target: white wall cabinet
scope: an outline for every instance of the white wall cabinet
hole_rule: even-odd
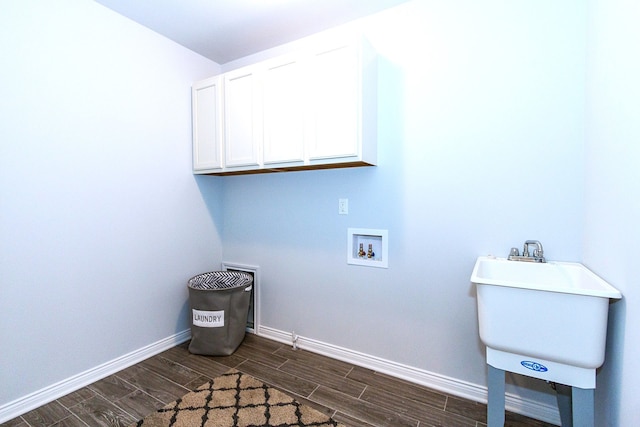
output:
[[[320,41],[302,51],[264,61],[223,74],[218,81],[222,83],[223,110],[217,110],[216,123],[224,123],[221,138],[218,134],[216,148],[200,146],[213,143],[214,138],[201,138],[202,129],[210,132],[211,124],[201,124],[200,120],[211,120],[210,113],[198,110],[210,108],[207,103],[194,101],[194,173],[227,175],[234,174],[373,165],[377,164],[377,65],[374,51],[359,37],[355,42],[342,40]],[[208,153],[214,150],[219,154],[220,140],[224,140],[222,162],[208,169],[196,161],[196,153]],[[204,86],[201,81],[194,85],[194,99],[202,95],[195,89]]]
[[[260,165],[259,157],[262,140],[262,126],[261,89],[259,79],[259,70],[255,67],[246,67],[223,75],[224,87],[224,111],[220,113],[224,116],[224,128],[225,168],[242,167],[256,167]]]
[[[263,85],[264,134],[263,139],[264,147],[263,160],[265,167],[269,167],[303,165],[305,158],[305,117],[307,96],[304,76],[305,72],[305,60],[298,55],[277,58],[264,64]]]
[[[354,157],[358,155],[359,141],[358,137],[359,121],[359,79],[357,63],[358,57],[353,47],[348,45],[334,48],[330,50],[314,53],[310,70],[313,77],[309,80],[312,89],[311,118],[312,127],[309,156],[312,160],[347,157]]]
[[[195,83],[192,88],[193,152],[193,167],[194,173],[208,173],[221,170],[223,166],[222,155],[222,99],[221,78],[217,76]]]

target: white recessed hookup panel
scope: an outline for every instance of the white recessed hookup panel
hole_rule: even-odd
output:
[[[357,265],[384,268],[388,268],[388,231],[380,229],[349,228],[347,235],[347,263]]]

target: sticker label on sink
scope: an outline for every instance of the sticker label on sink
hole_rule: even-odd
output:
[[[522,362],[521,360],[521,365],[528,369],[538,372],[546,372],[548,371],[547,367],[541,364],[536,362],[523,360]]]

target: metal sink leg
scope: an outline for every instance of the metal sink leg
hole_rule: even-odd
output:
[[[505,371],[494,367],[488,364],[488,398],[487,421],[488,427],[503,427],[505,419]]]

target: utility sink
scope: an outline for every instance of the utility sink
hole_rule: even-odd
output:
[[[493,257],[478,257],[471,278],[477,289],[478,316],[480,338],[487,348],[487,363],[496,368],[564,384],[587,389],[595,388],[595,370],[603,364],[604,358],[609,300],[622,298],[620,292],[581,264],[566,262],[522,262]]]

